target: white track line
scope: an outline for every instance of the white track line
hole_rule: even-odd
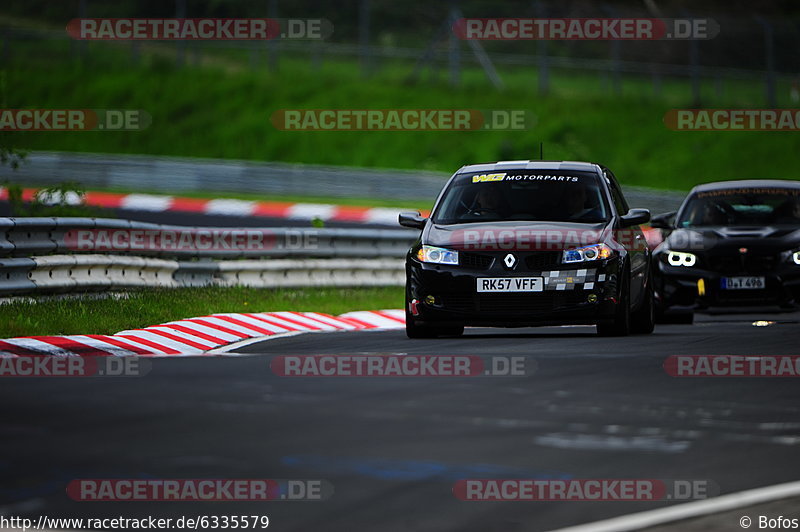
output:
[[[258,342],[280,338],[285,338],[307,333],[312,331],[288,331],[283,333],[277,333],[273,335],[247,339],[232,343],[206,352],[209,355],[217,355],[224,354],[236,349]],[[236,356],[248,356],[259,355],[262,353],[235,353]]]
[[[555,530],[551,532],[624,532],[640,530],[668,523],[740,509],[758,504],[800,495],[800,481],[786,483],[763,487],[720,496],[704,500],[685,503],[674,506],[636,513],[618,517]]]

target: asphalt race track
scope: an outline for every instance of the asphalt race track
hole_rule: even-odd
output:
[[[662,325],[648,337],[599,338],[587,327],[505,330],[469,329],[464,338],[410,341],[401,330],[306,334],[258,342],[238,351],[255,356],[154,359],[151,373],[143,377],[34,379],[6,378],[2,383],[2,514],[61,517],[269,515],[271,531],[524,531],[547,530],[664,506],[667,502],[463,502],[452,495],[454,481],[466,478],[575,478],[711,479],[724,493],[795,480],[800,459],[800,403],[796,378],[674,378],[661,367],[667,355],[799,355],[800,313],[700,315],[694,325]],[[327,501],[223,502],[75,502],[65,495],[65,485],[75,478],[244,478],[327,479],[336,489]],[[532,375],[517,377],[403,378],[295,378],[275,376],[268,365],[275,355],[356,353],[445,354],[523,356]],[[753,326],[758,319],[776,322],[766,326]]]

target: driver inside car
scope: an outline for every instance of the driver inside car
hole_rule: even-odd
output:
[[[509,209],[502,192],[498,188],[490,186],[483,186],[476,195],[472,212],[479,216],[495,218],[503,218],[507,216]]]
[[[588,196],[586,187],[580,184],[569,188],[564,193],[564,204],[570,220],[596,219],[602,216],[602,214],[596,205],[590,203],[587,208],[587,202]]]

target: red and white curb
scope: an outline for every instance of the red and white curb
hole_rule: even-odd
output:
[[[228,313],[193,318],[121,332],[113,335],[84,335],[19,337],[0,340],[0,356],[40,356],[45,355],[66,356],[193,356],[224,354],[224,346],[284,335],[311,332],[400,329],[404,327],[405,321],[404,310],[351,311],[338,316],[313,312]]]
[[[233,199],[205,199],[178,197],[162,195],[112,193],[108,192],[87,191],[82,203],[89,206],[155,212],[176,212],[231,216],[281,218],[289,220],[307,220],[320,219],[325,221],[362,223],[397,226],[398,213],[414,209],[375,207],[346,206],[325,204],[252,201]],[[39,189],[25,188],[22,197],[23,201],[33,201]],[[82,201],[76,194],[66,198],[67,203],[78,204]],[[5,188],[0,188],[0,200],[8,200],[8,193]]]

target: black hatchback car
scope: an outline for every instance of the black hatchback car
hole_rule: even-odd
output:
[[[651,214],[645,209],[629,209],[616,178],[606,167],[586,162],[509,161],[463,167],[449,179],[436,201],[429,219],[412,212],[400,214],[400,225],[423,230],[406,258],[406,331],[410,339],[462,334],[465,326],[520,327],[544,325],[593,324],[600,335],[622,335],[653,332],[654,299],[649,250],[639,225],[648,222]]]
[[[705,184],[693,188],[677,212],[666,213],[653,218],[652,227],[661,229],[667,238],[655,249],[657,306],[659,311],[713,307],[765,305],[792,307],[800,301],[800,182],[779,180],[741,180]]]

